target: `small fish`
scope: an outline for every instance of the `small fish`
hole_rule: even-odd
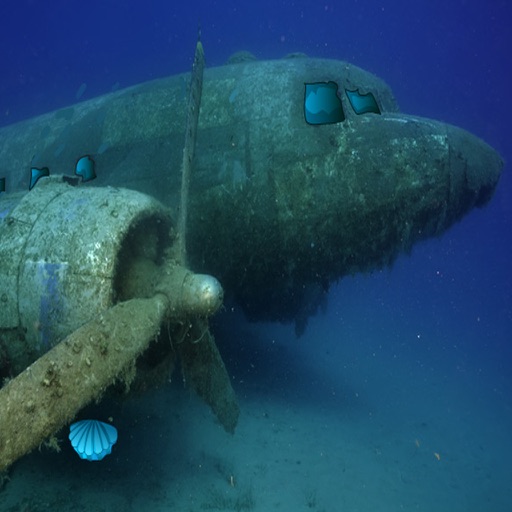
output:
[[[78,101],[81,97],[82,97],[85,92],[87,88],[87,84],[86,83],[82,83],[78,89],[75,96]]]

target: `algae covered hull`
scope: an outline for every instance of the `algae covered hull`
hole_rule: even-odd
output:
[[[402,251],[408,251],[416,241],[442,233],[474,207],[486,204],[493,194],[502,169],[502,159],[489,145],[462,129],[436,121],[400,113],[389,86],[375,76],[346,62],[305,58],[239,63],[205,70],[194,170],[191,185],[187,246],[189,262],[194,271],[213,274],[253,319],[296,320],[300,332],[308,315],[314,312],[330,282],[350,273],[368,271],[390,263]],[[4,176],[7,192],[28,189],[31,168],[48,168],[51,174],[73,174],[78,158],[88,154],[95,161],[96,179],[81,186],[109,186],[133,188],[150,194],[173,208],[178,207],[187,99],[188,74],[148,82],[87,101],[0,130],[0,178]],[[331,124],[308,124],[305,113],[306,84],[335,84],[344,119]],[[371,93],[379,112],[358,110],[348,95],[356,91],[361,98]]]

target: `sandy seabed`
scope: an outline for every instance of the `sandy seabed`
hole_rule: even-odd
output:
[[[237,320],[235,331],[228,332],[226,325],[217,327],[217,338],[240,401],[241,415],[235,435],[226,434],[205,405],[184,384],[178,372],[164,387],[121,402],[107,400],[84,412],[101,420],[111,416],[120,436],[110,456],[99,462],[81,461],[67,442],[67,430],[60,433],[60,454],[42,448],[16,463],[0,495],[0,512],[29,511],[149,511],[315,511],[320,512],[417,511],[478,511],[509,512],[512,508],[512,440],[512,415],[510,385],[467,360],[454,362],[453,358],[429,349],[428,355],[397,340],[384,340],[365,331],[341,331],[321,317],[312,321],[304,337],[295,341],[292,327],[246,324]]]

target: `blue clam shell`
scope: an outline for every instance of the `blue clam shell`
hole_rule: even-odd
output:
[[[118,435],[115,427],[103,422],[95,420],[83,420],[70,425],[70,430],[69,439],[73,447],[81,458],[91,461],[97,461],[101,460],[107,455],[111,453],[112,446],[116,443]]]

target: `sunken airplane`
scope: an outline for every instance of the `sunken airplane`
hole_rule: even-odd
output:
[[[186,100],[189,74],[163,78],[124,89],[0,129],[0,173],[6,192],[0,193],[0,297],[5,315],[0,314],[0,366],[3,376],[13,377],[26,366],[41,382],[32,393],[47,393],[36,400],[26,387],[11,387],[25,372],[0,390],[0,404],[20,414],[19,418],[65,398],[80,374],[80,393],[90,384],[87,397],[67,408],[51,426],[41,420],[40,437],[44,438],[68,422],[89,401],[100,396],[115,377],[132,383],[137,359],[137,375],[173,362],[176,351],[193,385],[229,432],[234,430],[239,411],[223,365],[207,326],[207,318],[217,310],[226,292],[254,320],[295,321],[298,335],[323,299],[330,284],[348,274],[367,272],[391,264],[400,252],[407,251],[419,240],[439,235],[475,207],[481,207],[491,199],[502,170],[502,159],[489,145],[464,130],[438,121],[401,113],[389,87],[381,79],[347,62],[294,56],[280,60],[260,61],[239,56],[224,66],[205,70],[202,84],[192,76],[188,105]],[[163,322],[171,340],[172,353],[150,343]],[[186,207],[186,251],[175,251],[181,236],[175,221],[183,212]],[[88,174],[96,177],[85,183],[73,175],[78,162],[95,164]],[[182,169],[193,162],[186,202],[183,202]],[[28,442],[17,453],[6,455],[7,445],[0,437],[0,451],[10,462],[35,445]],[[30,169],[48,173],[28,191]],[[183,152],[183,138],[194,140],[195,153]],[[108,376],[100,364],[115,352],[116,369],[108,362]],[[144,338],[144,346],[135,346],[135,337]],[[17,249],[15,240],[25,237],[23,247]],[[189,119],[198,115],[200,110],[197,128]],[[214,368],[206,378],[201,368]],[[9,420],[0,416],[2,430]]]
[[[484,205],[492,195],[502,170],[502,159],[490,146],[464,130],[438,121],[401,113],[389,87],[379,78],[351,64],[339,61],[303,58],[266,61],[244,61],[206,70],[190,196],[188,254],[193,270],[214,274],[251,319],[293,321],[312,311],[316,290],[326,290],[331,282],[351,273],[368,271],[390,264],[401,251],[408,251],[416,241],[440,234],[474,207]],[[48,167],[52,174],[72,174],[77,158],[88,153],[94,158],[98,178],[90,185],[124,187],[143,192],[176,209],[179,204],[181,160],[186,112],[186,74],[141,84],[65,108],[0,130],[0,176],[6,177],[7,191],[26,190],[30,167]],[[305,121],[305,83],[336,82],[345,118],[341,123],[313,125]],[[345,91],[373,94],[379,112],[357,113]]]

